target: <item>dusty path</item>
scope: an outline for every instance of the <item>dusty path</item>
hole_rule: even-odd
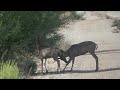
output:
[[[65,42],[69,45],[82,42],[83,41],[90,40],[94,41],[98,44],[98,48],[96,52],[97,55],[99,59],[99,70],[98,72],[94,72],[95,68],[95,60],[92,56],[88,54],[81,56],[76,57],[73,70],[71,73],[69,71],[71,66],[71,62],[66,69],[65,73],[56,74],[55,72],[57,68],[57,62],[53,63],[53,61],[52,59],[48,59],[47,64],[48,71],[52,72],[46,75],[42,75],[38,74],[38,75],[31,77],[34,79],[120,79],[120,33],[114,33],[110,32],[112,31],[111,25],[113,20],[111,19],[98,19],[96,20],[91,20],[79,21],[71,25],[69,29],[68,30],[66,29],[60,31],[60,33],[64,34],[65,38]],[[62,60],[61,63],[61,70],[64,68],[65,64]],[[64,50],[67,49],[65,45],[67,45],[65,44],[66,43],[62,44],[62,47]],[[39,69],[40,71],[40,68]]]

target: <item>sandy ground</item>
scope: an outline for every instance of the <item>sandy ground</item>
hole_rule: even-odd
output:
[[[71,67],[71,63],[69,64],[64,73],[59,73],[61,74],[56,73],[57,68],[57,64],[55,61],[53,64],[53,59],[48,59],[47,64],[48,71],[50,72],[50,73],[43,75],[39,74],[39,73],[36,75],[31,77],[31,78],[36,79],[120,79],[120,33],[111,33],[112,29],[111,25],[113,21],[113,19],[98,19],[96,20],[92,20],[78,21],[73,24],[70,25],[70,28],[66,29],[62,29],[59,33],[64,34],[65,38],[65,43],[62,43],[61,45],[62,49],[66,50],[67,49],[69,48],[69,45],[76,44],[74,43],[79,43],[83,41],[90,40],[95,42],[98,44],[98,48],[96,51],[96,55],[98,56],[99,60],[99,70],[98,72],[94,72],[95,68],[95,60],[89,53],[85,55],[79,56],[75,58],[75,62],[74,65],[73,70],[74,71],[70,72],[69,71]],[[61,70],[64,68],[65,64],[62,60],[61,63]],[[38,64],[39,66],[38,71],[41,71],[40,64],[39,62]],[[67,44],[68,46],[66,46]]]

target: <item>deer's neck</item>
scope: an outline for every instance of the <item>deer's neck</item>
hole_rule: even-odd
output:
[[[66,57],[70,56],[69,55],[68,51],[66,51],[65,54]]]

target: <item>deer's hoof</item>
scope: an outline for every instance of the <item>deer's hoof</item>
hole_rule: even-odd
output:
[[[57,73],[60,73],[62,71],[58,70]]]
[[[98,71],[98,67],[95,71],[96,73]]]

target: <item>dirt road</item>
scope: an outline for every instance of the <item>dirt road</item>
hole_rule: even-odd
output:
[[[98,72],[94,72],[95,68],[95,59],[89,54],[88,54],[81,56],[76,57],[73,69],[74,70],[70,73],[69,71],[71,66],[71,62],[66,69],[67,70],[63,73],[58,74],[54,72],[57,70],[57,62],[53,63],[53,61],[52,59],[48,59],[47,63],[47,67],[50,73],[45,75],[41,75],[39,74],[35,76],[31,77],[34,79],[120,79],[120,33],[111,33],[112,29],[111,25],[113,21],[112,19],[99,19],[97,20],[91,20],[79,21],[69,26],[71,27],[67,30],[67,29],[60,30],[59,34],[60,33],[64,34],[66,43],[62,44],[62,48],[65,50],[67,49],[65,45],[70,45],[84,41],[89,40],[96,42],[98,44],[98,48],[96,51],[96,53],[99,59],[99,70]],[[61,70],[64,68],[65,64],[62,60],[61,63]],[[40,68],[39,69],[40,71]]]

